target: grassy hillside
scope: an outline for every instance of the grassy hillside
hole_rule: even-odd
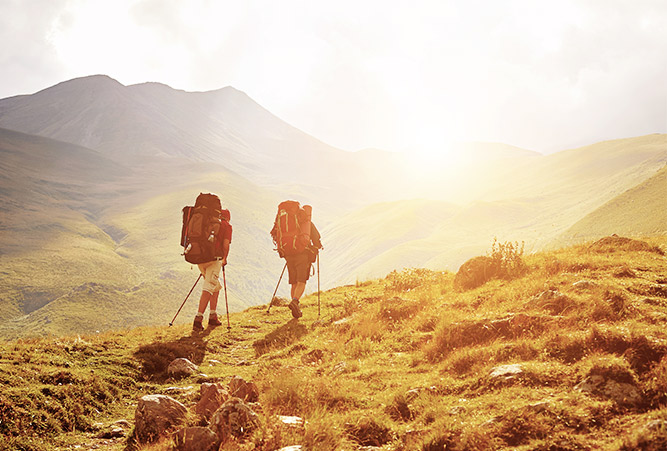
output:
[[[557,239],[559,244],[584,241],[596,237],[616,233],[622,235],[638,235],[636,236],[663,234],[667,232],[667,167],[663,167],[652,177],[611,200],[576,223]]]
[[[0,263],[2,274],[0,281],[0,336],[5,338],[38,334],[61,334],[73,330],[83,333],[120,327],[169,323],[199,273],[182,259],[180,246],[181,210],[184,205],[192,205],[200,190],[220,193],[225,204],[232,212],[232,223],[236,225],[227,276],[230,309],[237,311],[262,302],[271,292],[282,263],[272,250],[269,234],[278,200],[273,194],[216,165],[164,159],[134,160],[131,165],[123,166],[113,162],[97,151],[53,140],[0,129],[0,201],[5,206],[0,217]],[[200,288],[196,289],[192,301],[185,307],[181,321],[191,320]],[[91,286],[107,295],[91,296],[85,294]]]
[[[123,450],[139,396],[152,393],[168,394],[191,406],[197,401],[200,382],[217,380],[226,383],[235,375],[258,384],[260,426],[240,441],[228,442],[224,449],[272,450],[292,445],[321,450],[355,450],[370,446],[398,450],[587,450],[661,450],[667,446],[667,263],[667,238],[661,236],[642,242],[618,237],[523,257],[527,271],[517,277],[489,281],[476,289],[461,291],[454,289],[454,273],[412,269],[393,273],[382,279],[322,292],[318,317],[318,296],[304,298],[304,318],[294,321],[286,308],[258,306],[231,315],[231,332],[223,327],[192,335],[188,326],[146,328],[85,336],[13,341],[0,344],[0,449],[49,450],[78,447]],[[189,357],[206,374],[178,380],[167,379],[166,366],[175,357]],[[586,392],[585,385],[599,378],[633,396],[615,397],[613,389]],[[121,419],[130,423],[125,438],[103,438],[99,435]],[[281,423],[278,415],[298,416],[306,420],[300,427]],[[140,450],[170,450],[169,438]],[[199,421],[193,413],[188,422],[195,425]]]
[[[483,250],[496,237],[502,241],[525,241],[527,250],[541,250],[587,215],[617,196],[652,177],[667,161],[667,135],[648,135],[641,137],[604,142],[545,156],[521,153],[515,150],[506,159],[492,159],[487,151],[487,160],[473,159],[460,166],[440,170],[438,166],[427,169],[427,175],[435,170],[440,179],[425,196],[431,199],[447,199],[456,203],[457,207],[447,202],[426,202],[421,200],[379,204],[375,207],[361,209],[334,221],[323,233],[325,242],[349,242],[349,236],[354,235],[354,246],[345,245],[343,252],[322,256],[323,271],[337,283],[349,283],[382,275],[392,270],[410,266],[454,270],[467,259]],[[663,179],[656,179],[639,205],[646,205],[645,215],[635,208],[637,215],[628,214],[625,220],[638,222],[635,226],[622,228],[621,232],[660,231],[663,218],[665,190]],[[598,238],[615,232],[599,223],[600,215],[593,215],[576,231],[585,239]],[[649,214],[648,209],[654,207],[657,211]]]

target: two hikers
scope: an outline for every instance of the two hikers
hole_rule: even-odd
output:
[[[197,264],[204,282],[197,312],[193,324],[193,331],[202,331],[204,312],[210,305],[209,328],[221,325],[216,311],[219,293],[222,288],[220,281],[220,272],[224,270],[229,252],[232,235],[229,210],[222,208],[219,197],[211,193],[199,193],[194,206],[183,207],[183,227],[181,233],[181,243],[186,261]],[[322,246],[320,233],[312,222],[312,208],[308,205],[301,206],[297,201],[284,201],[278,205],[278,211],[271,234],[280,257],[285,258],[291,287],[291,301],[289,305],[292,315],[297,320],[302,314],[299,304],[311,272],[311,266],[316,261],[319,250]]]
[[[270,232],[280,257],[285,258],[291,287],[291,301],[289,305],[293,317],[298,320],[302,315],[299,304],[300,299],[305,290],[306,284],[310,276],[311,266],[316,260],[318,252],[322,247],[320,234],[311,219],[313,209],[308,205],[301,206],[297,201],[285,201],[279,204],[274,226]]]

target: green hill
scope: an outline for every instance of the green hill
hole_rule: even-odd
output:
[[[274,450],[293,445],[314,449],[482,450],[583,450],[662,450],[667,446],[667,341],[664,324],[667,313],[667,238],[661,236],[643,242],[620,237],[523,257],[527,270],[522,276],[491,281],[467,292],[453,289],[454,273],[417,270],[396,271],[385,278],[331,290],[304,298],[304,317],[293,321],[287,308],[274,307],[269,315],[264,304],[230,315],[231,331],[223,327],[192,335],[189,326],[147,328],[78,336],[0,342],[0,449],[48,451],[59,449],[125,449],[131,434],[138,399],[147,394],[167,394],[190,408],[185,425],[207,424],[193,412],[202,382],[217,382],[226,386],[234,375],[256,384],[260,399],[250,407],[259,413],[259,425],[241,437],[228,440],[221,449]],[[167,377],[166,366],[176,357],[188,358],[199,366],[199,374],[180,379]],[[167,434],[159,442],[129,448],[146,451],[171,450],[171,440]],[[116,437],[103,434],[118,425],[128,425]],[[303,419],[291,426],[285,416]],[[99,295],[98,287],[90,286],[88,290]]]

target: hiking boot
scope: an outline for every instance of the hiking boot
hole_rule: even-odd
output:
[[[214,327],[221,326],[222,324],[219,320],[217,315],[212,315],[209,317],[208,326],[209,327]]]
[[[292,300],[292,301],[288,306],[292,312],[292,316],[296,319],[300,318],[302,315],[302,313],[299,307],[299,301],[297,300]]]
[[[203,322],[203,318],[201,317],[196,317],[193,323],[193,331],[203,331],[204,329],[202,322]]]

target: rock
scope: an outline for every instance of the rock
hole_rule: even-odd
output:
[[[106,439],[125,437],[126,431],[121,427],[112,425],[107,428],[101,431],[97,436],[97,438]]]
[[[278,420],[284,424],[290,426],[302,427],[305,423],[303,418],[296,416],[288,416],[278,415]]]
[[[198,372],[198,367],[193,363],[187,359],[183,358],[177,358],[170,363],[167,369],[168,374],[173,377],[186,377],[194,374]]]
[[[209,427],[188,427],[180,430],[174,434],[174,444],[173,451],[217,451],[218,439],[215,433]]]
[[[248,382],[238,376],[234,376],[229,384],[229,392],[232,397],[236,397],[241,399],[247,402],[256,402],[259,397],[259,391],[256,385],[252,382]]]
[[[591,281],[585,280],[580,280],[580,281],[573,283],[572,286],[575,290],[582,291],[584,291],[592,289],[596,287],[598,285]]]
[[[139,443],[148,443],[156,440],[158,437],[166,435],[171,428],[184,422],[188,411],[184,405],[172,398],[164,395],[146,395],[140,399],[135,414],[135,437]]]
[[[238,437],[242,437],[253,431],[255,428],[259,427],[259,420],[257,414],[253,411],[249,405],[239,398],[231,398],[224,403],[212,416],[209,426],[217,435],[219,443],[226,442],[231,436]]]
[[[513,379],[524,372],[522,364],[511,364],[509,365],[502,365],[494,367],[491,371],[489,376],[494,379],[499,379],[508,380]]]
[[[574,387],[574,389],[585,393],[589,393],[605,397],[614,401],[620,405],[638,405],[642,403],[643,399],[640,390],[633,384],[626,382],[620,382],[610,378],[606,378],[603,376],[594,374],[587,377]]]
[[[202,383],[200,390],[201,395],[200,399],[195,408],[196,413],[207,420],[209,420],[214,412],[230,397],[228,390],[220,383]]]

